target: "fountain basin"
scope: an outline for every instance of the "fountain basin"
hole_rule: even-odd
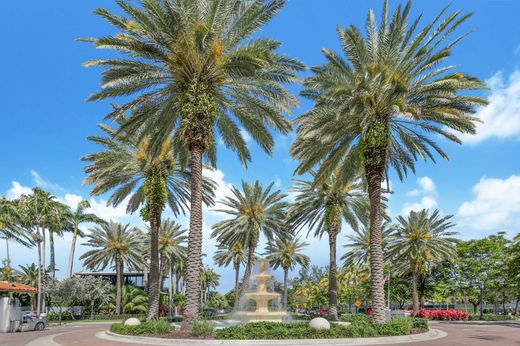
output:
[[[269,311],[265,312],[249,311],[243,311],[241,312],[237,312],[236,315],[243,323],[256,322],[260,322],[264,321],[281,323],[286,315],[287,317],[287,313],[282,311]]]

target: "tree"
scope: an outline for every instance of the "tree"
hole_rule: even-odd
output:
[[[95,12],[119,30],[114,36],[86,39],[97,47],[116,50],[127,57],[86,62],[88,66],[102,66],[107,69],[103,72],[102,90],[92,95],[90,101],[129,95],[129,101],[107,117],[116,118],[123,112],[133,109],[132,116],[123,128],[127,132],[155,132],[160,124],[160,131],[154,136],[156,148],[160,148],[164,139],[174,133],[174,142],[190,153],[190,165],[192,173],[190,227],[188,250],[186,306],[182,329],[189,329],[198,311],[202,233],[202,161],[204,156],[216,164],[216,135],[220,135],[225,146],[236,152],[244,166],[252,159],[241,132],[243,128],[270,155],[274,140],[267,126],[286,135],[292,126],[283,116],[297,104],[297,100],[282,84],[298,81],[294,71],[304,70],[301,62],[276,53],[280,44],[274,40],[253,38],[253,34],[273,17],[285,4],[285,0],[224,1],[212,0],[179,1],[171,0],[141,0],[139,8],[123,1],[117,1],[124,15],[117,15],[100,8]]]
[[[100,306],[106,305],[110,299],[110,290],[113,288],[110,282],[104,279],[93,276],[87,275],[89,276],[74,276],[73,279],[77,288],[78,297],[76,298],[80,301],[87,303],[90,307],[90,318],[94,319],[95,312],[95,308],[96,304]]]
[[[143,138],[143,134],[137,133],[132,135],[116,136],[116,130],[106,125],[98,125],[107,136],[92,136],[88,138],[93,142],[103,146],[105,150],[85,156],[83,160],[92,162],[84,169],[88,175],[85,179],[85,184],[93,184],[92,195],[99,195],[108,191],[114,190],[107,204],[116,206],[123,202],[127,202],[127,213],[133,213],[141,207],[141,216],[143,220],[149,222],[150,244],[149,256],[150,260],[149,273],[149,304],[148,319],[158,318],[160,290],[159,233],[162,213],[167,203],[174,215],[182,214],[188,206],[190,183],[190,173],[183,168],[181,162],[174,156],[172,140],[168,139],[163,142],[159,153],[155,155],[150,151],[150,136]],[[206,179],[203,183],[203,200],[208,206],[213,204],[213,183]],[[121,117],[117,119],[119,125],[124,124],[126,117]]]
[[[397,263],[397,271],[401,273],[412,273],[412,303],[413,309],[412,313],[415,317],[419,309],[418,287],[417,287],[419,275],[425,275],[432,270],[430,269],[445,260],[453,259],[456,255],[455,245],[458,241],[452,236],[458,233],[449,230],[456,225],[450,221],[453,215],[441,216],[438,210],[431,212],[426,209],[419,211],[411,211],[407,217],[399,216],[397,220],[399,224],[395,234],[389,243],[388,250],[388,256],[395,263]]]
[[[338,320],[337,303],[337,265],[336,261],[337,243],[337,237],[341,230],[341,225],[343,220],[355,230],[358,226],[358,220],[364,213],[366,206],[366,197],[360,177],[355,173],[348,177],[335,172],[323,183],[318,184],[314,181],[296,180],[293,189],[297,193],[295,201],[289,209],[289,221],[297,230],[307,226],[309,233],[314,232],[314,236],[320,238],[326,233],[329,239],[329,314],[333,320]]]
[[[162,221],[159,231],[159,242],[160,264],[160,269],[161,277],[166,275],[166,271],[169,267],[173,267],[173,263],[177,261],[185,261],[186,257],[186,247],[187,235],[186,237],[187,230],[181,228],[181,225],[170,219],[167,219]]]
[[[90,208],[90,204],[88,200],[83,200],[79,202],[74,211],[69,213],[67,216],[69,222],[73,230],[73,234],[68,262],[68,277],[72,277],[73,271],[73,267],[76,244],[77,239],[78,235],[82,238],[86,235],[81,231],[80,226],[83,223],[90,223],[101,224],[106,222],[92,213],[87,213],[86,210]]]
[[[82,255],[79,259],[84,259],[84,266],[91,270],[104,269],[109,266],[114,267],[116,272],[116,314],[121,314],[121,295],[124,266],[134,267],[139,265],[142,258],[140,250],[143,246],[142,237],[132,228],[128,224],[124,225],[110,221],[109,223],[100,225],[90,229],[90,233],[86,236],[88,242],[81,244],[93,248]]]
[[[30,236],[23,228],[19,227],[17,223],[19,218],[18,201],[10,201],[4,197],[0,197],[0,239],[5,239],[6,245],[6,260],[10,263],[9,241],[14,241],[27,247],[33,246]]]
[[[281,267],[284,272],[283,295],[283,308],[287,310],[288,284],[289,279],[288,276],[289,270],[294,270],[295,266],[300,264],[304,269],[308,267],[310,261],[309,257],[300,252],[309,244],[301,241],[297,238],[287,237],[277,238],[272,242],[268,243],[265,253],[267,259],[274,269]]]
[[[274,183],[270,184],[264,189],[258,180],[253,183],[249,183],[242,181],[242,192],[233,186],[232,189],[232,196],[228,196],[219,202],[228,209],[220,209],[216,211],[232,215],[232,218],[219,222],[212,227],[213,231],[211,236],[216,238],[219,243],[231,244],[236,243],[244,244],[248,247],[247,262],[242,282],[242,287],[238,295],[240,296],[244,293],[244,289],[249,283],[252,268],[255,258],[255,253],[261,233],[270,241],[276,236],[283,237],[287,236],[288,232],[284,222],[286,215],[287,202],[282,200],[287,196],[279,190],[272,191]]]
[[[39,271],[35,263],[31,263],[31,265],[19,265],[20,271],[18,277],[18,281],[24,284],[28,285],[32,287],[38,287],[38,273]],[[36,308],[36,302],[34,294],[31,297],[31,309],[33,312]]]
[[[388,1],[385,1],[379,26],[371,9],[368,13],[365,36],[354,26],[337,29],[344,56],[327,49],[322,49],[328,63],[312,68],[313,74],[305,80],[302,95],[314,100],[314,108],[300,116],[295,121],[298,126],[297,137],[291,148],[291,155],[302,163],[296,169],[296,174],[303,174],[319,164],[315,186],[328,179],[334,170],[346,175],[362,166],[367,184],[370,205],[371,263],[372,295],[375,323],[384,323],[384,260],[382,251],[381,216],[381,184],[386,173],[393,168],[401,180],[409,171],[415,172],[415,161],[419,158],[435,161],[434,152],[447,160],[448,156],[431,137],[439,135],[455,143],[462,143],[457,133],[474,134],[476,119],[472,116],[477,106],[486,105],[485,99],[472,95],[462,95],[460,91],[484,89],[485,85],[477,78],[452,70],[459,65],[442,66],[452,49],[465,35],[460,36],[450,41],[450,36],[472,15],[455,12],[443,17],[448,8],[444,8],[432,21],[420,29],[420,16],[409,24],[410,1],[403,7],[399,5],[389,19]]]
[[[201,285],[200,283],[201,290],[201,294],[200,298],[201,302],[201,307],[206,301],[209,293],[211,289],[215,289],[219,284],[220,279],[220,275],[211,268],[203,266],[201,270]]]
[[[215,252],[213,259],[215,263],[219,266],[229,266],[231,263],[235,272],[234,304],[233,305],[235,311],[238,307],[239,293],[239,284],[240,266],[247,263],[247,245],[239,242],[235,242],[230,244],[223,243],[219,243]]]
[[[49,216],[47,227],[49,232],[49,242],[50,254],[49,273],[54,279],[56,272],[55,249],[55,245],[54,236],[63,236],[64,232],[72,231],[72,226],[69,222],[68,217],[70,214],[70,208],[66,205],[56,201],[53,201]]]

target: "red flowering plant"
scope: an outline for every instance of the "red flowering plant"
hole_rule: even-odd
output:
[[[420,309],[417,316],[422,318],[426,318],[429,320],[440,320],[457,321],[461,321],[468,320],[469,316],[468,312],[457,310],[432,310]]]

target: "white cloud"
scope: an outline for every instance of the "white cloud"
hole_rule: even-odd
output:
[[[405,215],[412,211],[418,211],[424,209],[432,209],[437,206],[436,191],[436,186],[433,180],[429,176],[425,176],[417,179],[416,183],[417,187],[406,194],[410,197],[421,197],[420,201],[414,202],[405,203],[401,211],[402,214]]]
[[[129,216],[126,212],[126,209],[130,196],[127,196],[117,207],[107,206],[107,201],[103,199],[97,200],[91,198],[89,202],[91,206],[90,211],[105,220],[109,220],[118,221],[123,218]]]
[[[434,197],[430,196],[424,196],[419,202],[413,203],[405,203],[401,212],[401,214],[406,215],[411,211],[419,211],[423,209],[434,209],[437,205],[437,201]]]
[[[511,231],[520,224],[520,176],[513,175],[506,179],[489,178],[484,177],[472,188],[475,195],[473,200],[462,203],[459,208],[458,213],[464,223],[476,230],[483,231]]]
[[[242,129],[241,128],[240,133],[246,143],[249,143],[252,139],[251,135],[244,129]]]
[[[431,178],[427,176],[426,176],[418,179],[418,184],[425,193],[435,193],[436,189],[436,185],[435,184]]]
[[[208,178],[212,179],[216,183],[215,196],[216,205],[210,208],[205,207],[204,211],[214,215],[224,216],[224,214],[216,212],[215,209],[219,209],[223,207],[218,201],[225,199],[224,198],[229,196],[233,196],[232,189],[232,184],[225,181],[224,178],[224,174],[221,170],[217,169],[213,170],[209,169],[203,169],[203,175]]]
[[[11,188],[6,192],[6,197],[9,199],[16,199],[25,194],[25,195],[30,194],[32,193],[32,189],[28,187],[21,185],[19,182],[13,181],[12,182]]]
[[[58,197],[58,200],[68,206],[73,210],[75,210],[77,206],[83,199],[83,197],[78,195],[67,193],[62,197]]]
[[[34,170],[31,170],[30,173],[32,175],[35,185],[44,189],[47,189],[55,191],[64,191],[65,189],[59,185],[57,184],[52,183],[46,179],[42,177],[39,173]]]
[[[492,138],[501,139],[506,139],[511,138],[516,139],[520,139],[520,70],[515,70],[506,78],[500,70],[486,81],[491,90],[488,100],[489,104],[478,111],[476,117],[484,122],[477,125],[477,135],[463,135],[462,137],[465,142],[475,144]]]

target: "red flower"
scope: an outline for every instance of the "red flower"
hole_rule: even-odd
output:
[[[469,316],[467,312],[458,310],[430,310],[422,309],[418,312],[418,316],[421,317],[426,318],[430,320],[467,320]]]

